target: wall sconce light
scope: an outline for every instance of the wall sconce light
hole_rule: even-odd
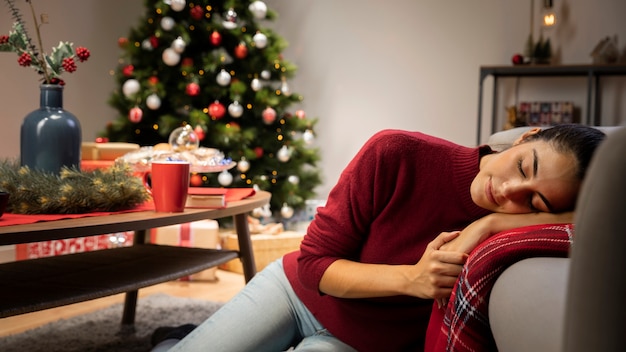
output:
[[[557,20],[556,15],[553,8],[553,1],[551,0],[544,0],[544,5],[542,11],[542,26],[547,28],[556,25]]]

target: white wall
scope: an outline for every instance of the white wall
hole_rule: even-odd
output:
[[[317,145],[321,148],[324,185],[318,189],[320,197],[324,197],[337,179],[341,171],[366,139],[373,133],[385,127],[418,130],[443,137],[467,145],[475,145],[478,93],[478,70],[481,65],[508,65],[514,53],[522,51],[529,29],[530,1],[496,0],[453,1],[449,0],[392,0],[384,2],[371,0],[266,0],[267,5],[279,12],[278,22],[270,24],[291,43],[284,55],[300,68],[290,87],[305,98],[302,106],[309,116],[318,116]],[[115,67],[119,52],[117,38],[126,34],[144,12],[142,1],[48,0],[34,2],[39,12],[48,12],[51,23],[43,28],[47,49],[58,40],[69,40],[92,49],[92,58],[71,75],[66,75],[65,107],[78,116],[82,123],[84,140],[91,140],[115,114],[106,102],[115,84],[108,71]],[[555,6],[562,22],[550,36],[562,63],[590,63],[589,52],[602,37],[616,34],[626,39],[626,24],[623,20],[626,4],[623,0],[555,0]],[[39,106],[37,74],[17,65],[14,53],[0,53],[0,64],[4,84],[0,85],[0,120],[3,124],[0,134],[0,157],[16,156],[19,151],[19,128],[22,117]],[[584,103],[584,81],[560,80],[521,80],[517,92],[514,82],[504,82],[500,95],[503,106],[514,103],[515,99],[541,97],[556,99],[573,94],[578,104]],[[607,85],[604,112],[618,122],[626,116],[624,80],[611,79]],[[8,32],[12,21],[5,11],[0,16],[0,33]],[[535,0],[537,11],[541,1]]]

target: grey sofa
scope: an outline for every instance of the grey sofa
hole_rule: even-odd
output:
[[[600,127],[609,135],[594,157],[578,201],[575,222],[575,235],[569,258],[531,258],[522,260],[505,269],[495,282],[489,298],[488,309],[490,325],[498,350],[502,352],[521,351],[623,351],[626,347],[626,305],[621,301],[626,295],[626,284],[624,277],[626,260],[626,127]],[[494,134],[487,143],[497,149],[503,149],[528,128],[517,128]]]

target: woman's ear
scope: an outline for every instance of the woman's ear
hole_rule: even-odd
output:
[[[540,129],[542,128],[536,127],[533,128],[525,132],[513,142],[513,146],[517,145],[521,143],[527,138],[530,136],[535,134],[542,130]]]

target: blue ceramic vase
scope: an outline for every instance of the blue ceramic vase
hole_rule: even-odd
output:
[[[21,165],[47,172],[58,174],[63,166],[80,169],[82,135],[79,121],[73,114],[63,109],[63,85],[43,84],[40,87],[40,108],[28,114],[24,119],[21,127],[20,144],[20,153]]]

